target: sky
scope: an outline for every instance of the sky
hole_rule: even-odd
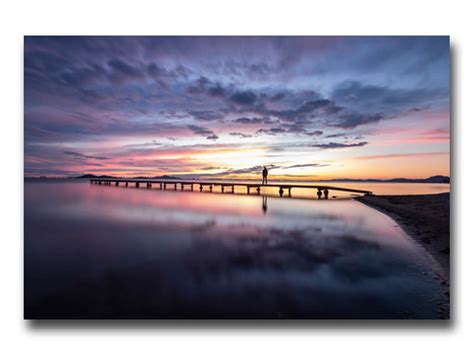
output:
[[[259,178],[262,167],[267,165],[270,179],[313,180],[340,178],[423,178],[435,175],[449,175],[450,103],[450,58],[449,37],[129,37],[27,37],[24,42],[24,176],[70,177],[84,174],[109,175],[128,177],[173,175],[185,178]]]

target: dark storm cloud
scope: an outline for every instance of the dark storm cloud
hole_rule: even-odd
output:
[[[352,147],[361,147],[367,145],[368,143],[364,141],[365,142],[353,143],[337,143],[333,142],[322,144],[313,144],[312,147],[317,147],[323,149],[334,149]]]

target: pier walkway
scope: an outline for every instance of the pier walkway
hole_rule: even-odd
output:
[[[150,179],[129,179],[107,178],[95,178],[90,180],[90,184],[109,185],[114,185],[118,186],[122,184],[127,187],[131,184],[138,188],[142,185],[149,189],[154,185],[164,190],[168,188],[178,190],[178,186],[182,190],[187,189],[194,192],[194,186],[197,186],[201,192],[205,189],[212,192],[214,188],[220,187],[222,193],[227,192],[234,193],[235,187],[240,186],[247,188],[247,194],[255,193],[259,195],[262,187],[274,187],[279,188],[279,193],[281,197],[287,192],[287,196],[291,197],[291,193],[292,189],[313,189],[319,199],[323,198],[328,199],[329,191],[338,191],[368,195],[372,195],[371,191],[323,185],[311,184],[307,184],[303,185],[287,183],[278,183],[276,182],[263,185],[257,182],[228,182],[210,181],[188,180],[172,180]]]

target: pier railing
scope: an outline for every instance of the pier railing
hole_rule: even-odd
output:
[[[267,184],[263,184],[256,182],[229,182],[209,181],[187,180],[172,180],[150,179],[129,179],[107,178],[95,178],[90,180],[90,184],[109,185],[114,185],[118,186],[122,184],[127,187],[132,184],[138,189],[141,185],[151,189],[154,185],[159,187],[159,189],[166,190],[169,188],[176,190],[183,190],[187,189],[194,192],[194,186],[198,186],[200,193],[205,189],[212,192],[214,188],[220,188],[222,193],[227,192],[234,193],[236,187],[246,187],[248,194],[254,193],[260,194],[262,187],[275,187],[279,189],[279,194],[282,198],[287,191],[287,196],[291,197],[291,193],[292,189],[313,189],[319,199],[323,198],[328,199],[329,191],[337,191],[361,194],[366,195],[372,195],[372,191],[356,189],[332,186],[313,184],[303,184],[305,185],[286,183],[280,183],[276,182]]]

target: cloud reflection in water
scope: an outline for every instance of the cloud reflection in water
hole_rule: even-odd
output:
[[[429,262],[419,250],[387,216],[354,201],[314,201],[268,198],[266,202],[259,196],[218,195],[195,192],[153,191],[97,186],[81,183],[25,183],[25,298],[26,316],[30,318],[406,318],[436,318],[436,306],[431,300],[442,291],[422,272],[430,269]]]

